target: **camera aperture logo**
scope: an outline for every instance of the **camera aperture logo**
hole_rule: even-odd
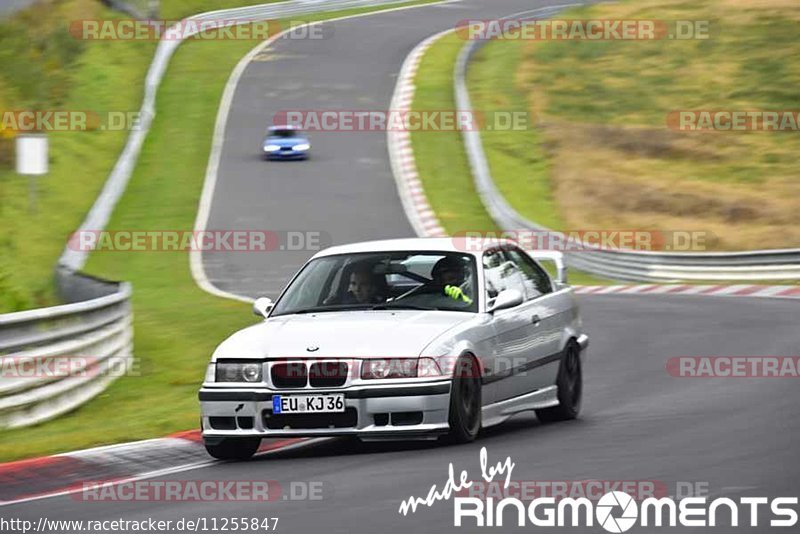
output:
[[[612,491],[602,496],[598,502],[596,508],[597,520],[604,529],[610,532],[619,533],[629,530],[635,523],[638,517],[638,512],[635,501],[629,494],[619,491]],[[618,516],[613,515],[615,508],[622,508],[622,514]]]
[[[760,517],[769,517],[766,523],[771,527],[791,527],[798,524],[798,497],[740,497],[736,499],[725,497],[710,498],[697,496],[680,498],[640,495],[638,499],[624,491],[609,490],[597,499],[565,497],[539,496],[526,501],[510,495],[502,498],[469,496],[468,489],[483,482],[473,481],[467,471],[461,470],[457,478],[451,462],[448,467],[448,478],[442,486],[432,485],[425,497],[411,496],[401,502],[398,512],[405,516],[423,507],[431,507],[440,501],[453,500],[453,516],[454,526],[500,527],[504,526],[565,527],[601,526],[605,531],[618,534],[628,531],[637,526],[701,527],[728,526],[758,526]],[[495,478],[505,477],[504,488],[508,491],[515,464],[510,457],[489,467],[487,449],[483,447],[480,452],[481,477],[486,484],[492,484]]]

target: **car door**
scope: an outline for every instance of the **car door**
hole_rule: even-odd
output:
[[[532,348],[525,356],[527,366],[526,383],[530,391],[550,386],[555,383],[561,352],[562,329],[568,320],[567,315],[559,304],[561,296],[555,294],[553,283],[545,271],[525,252],[515,247],[507,247],[505,251],[509,261],[513,262],[522,277],[526,293],[525,309],[529,319],[527,344]]]
[[[526,375],[526,368],[532,355],[543,356],[531,339],[531,313],[530,302],[526,301],[516,307],[495,311],[492,318],[492,327],[494,339],[493,358],[484,367],[485,377],[484,386],[489,397],[494,402],[502,401],[522,395],[530,391],[530,380]],[[517,289],[525,299],[526,293],[524,278],[520,269],[505,253],[502,249],[493,249],[485,252],[483,257],[484,281],[487,303],[490,305],[499,293],[507,289]]]

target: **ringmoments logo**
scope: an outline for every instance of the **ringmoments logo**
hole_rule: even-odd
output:
[[[489,466],[487,450],[482,447],[479,460],[482,480],[472,479],[467,471],[462,469],[457,477],[452,462],[448,467],[448,478],[442,486],[432,485],[425,497],[410,496],[400,503],[398,511],[403,517],[424,507],[432,507],[438,502],[453,499],[453,526],[494,527],[510,526],[561,527],[592,527],[596,525],[611,533],[623,533],[637,526],[674,527],[754,526],[791,527],[798,525],[798,497],[740,497],[736,499],[721,497],[711,499],[706,496],[693,496],[675,499],[671,497],[647,497],[639,501],[625,491],[609,490],[595,501],[585,497],[536,497],[526,502],[517,497],[485,498],[463,496],[465,492],[475,484],[492,484],[496,479],[503,480],[503,488],[508,489],[512,482],[511,475],[516,464],[509,458]]]
[[[602,496],[596,507],[596,513],[598,522],[606,531],[618,533],[627,531],[635,524],[638,514],[635,501],[629,494],[619,491],[612,491]],[[621,516],[615,517],[613,513],[615,508],[620,508],[622,511]]]

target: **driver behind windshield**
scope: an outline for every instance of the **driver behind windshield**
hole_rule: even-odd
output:
[[[370,266],[357,267],[351,274],[349,284],[348,291],[344,300],[344,304],[376,304],[384,302],[385,298],[380,293],[382,289],[378,279],[378,275],[374,274]]]

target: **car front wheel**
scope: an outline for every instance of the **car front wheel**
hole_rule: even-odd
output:
[[[481,382],[480,373],[474,358],[467,356],[463,356],[458,359],[454,373],[451,389],[449,413],[449,421],[450,431],[448,435],[449,441],[460,443],[471,442],[476,438],[481,427],[481,409],[482,405],[481,396]]]
[[[222,439],[215,439],[205,440],[204,444],[207,451],[212,457],[222,460],[236,460],[241,461],[249,459],[256,453],[260,445],[261,438],[224,438]]]

